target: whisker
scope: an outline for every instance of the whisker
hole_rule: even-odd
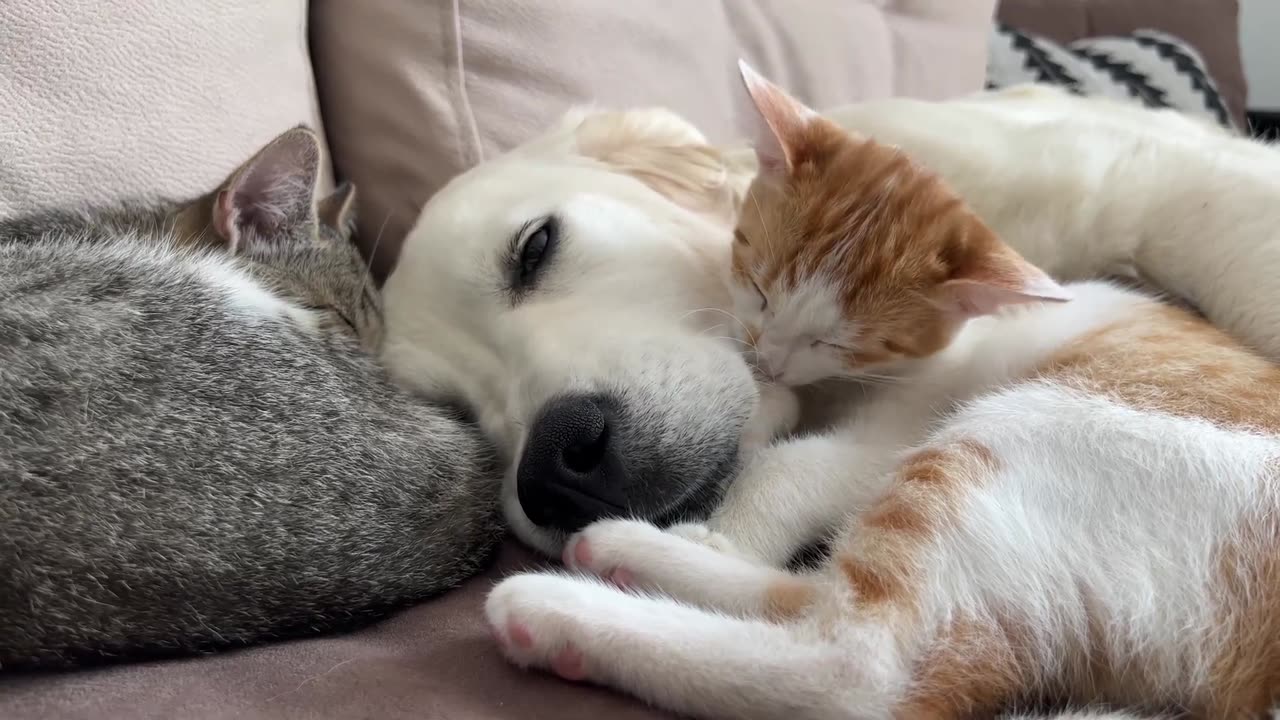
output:
[[[374,310],[373,314],[381,321],[384,316],[381,300],[380,290],[373,279],[372,266],[378,248],[390,218],[389,212],[380,227],[371,248],[369,249],[362,279],[362,297],[375,299],[379,301],[371,303]]]
[[[754,344],[755,338],[749,327],[744,322],[731,312],[720,308],[710,307],[705,307],[692,310],[681,316],[678,320],[682,321],[690,316],[700,312],[711,312],[721,314],[737,323],[743,330],[749,341]]]
[[[725,335],[706,335],[713,329],[708,329],[699,333],[699,336],[709,339],[716,340],[724,340],[738,344],[750,349],[754,349],[754,346],[745,340],[736,337]]]
[[[907,381],[907,378],[891,375],[869,374],[863,374],[860,376],[866,379],[891,383],[902,383]]]
[[[390,212],[384,216],[384,220],[379,229],[372,246],[369,250],[368,256],[366,262],[366,282],[372,279],[371,271],[373,262],[382,237],[383,237],[387,225],[390,219]]]
[[[752,371],[753,380],[759,385],[772,387],[777,383],[767,378],[754,352],[754,345],[742,339],[724,335],[714,336],[706,336],[705,332],[699,336],[714,340],[724,340],[742,345],[745,349],[739,355]]]
[[[853,370],[849,370],[842,374],[829,377],[827,381],[849,384],[874,385],[886,385],[903,384],[909,382],[910,378],[903,376]]]
[[[689,311],[685,313],[678,318],[678,322],[683,322],[687,318],[697,313],[709,311],[715,311],[715,308],[697,308]]]
[[[764,238],[766,248],[772,251],[772,241],[769,235],[767,223],[765,223],[761,207],[753,191],[749,187],[748,192],[748,196],[751,200],[756,210]]]
[[[754,371],[753,376],[759,384],[771,385],[773,382],[763,377],[763,369],[756,357],[753,344],[739,338],[724,335],[712,336],[705,335],[705,332],[699,336],[714,340],[724,340],[741,345],[744,349],[740,355],[746,364]]]
[[[902,384],[908,379],[898,376],[870,373],[852,372],[851,374],[839,376],[833,379],[846,382],[857,383],[884,384],[884,385],[897,384]]]

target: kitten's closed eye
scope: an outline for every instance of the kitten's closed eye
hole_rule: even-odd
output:
[[[752,278],[751,283],[758,297],[760,302],[759,310],[762,312],[768,308],[768,301],[767,297],[762,290],[757,282]]]
[[[899,355],[909,355],[907,348],[889,339],[881,340],[881,346],[887,351]]]
[[[825,348],[837,350],[843,352],[852,352],[853,348],[834,342],[818,339],[811,342],[810,347],[813,349],[820,349]]]

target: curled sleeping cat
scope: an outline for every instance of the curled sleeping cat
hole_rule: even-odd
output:
[[[314,132],[296,127],[267,145],[212,192],[192,202],[89,212],[67,209],[0,221],[0,669],[50,668],[211,650],[359,625],[451,587],[479,567],[500,531],[491,447],[450,409],[400,391],[371,355],[382,333],[381,299],[351,237],[351,187],[315,203],[321,149]]]
[[[731,540],[696,525],[665,531],[641,522],[613,520],[594,523],[567,543],[564,561],[587,576],[534,573],[507,578],[490,594],[486,612],[504,653],[514,662],[622,689],[664,708],[701,718],[962,718],[1059,703],[1158,712],[1176,709],[1204,718],[1259,717],[1280,692],[1280,409],[1280,370],[1197,316],[1102,281],[1058,285],[999,240],[940,179],[892,149],[842,131],[743,67],[761,121],[756,143],[760,164],[734,244],[733,276],[739,312],[767,372],[783,382],[806,382],[835,374],[873,377],[857,416],[824,434],[785,440],[756,454],[724,511],[744,516],[718,520],[741,531]],[[838,528],[826,566],[810,575],[787,572],[781,561],[828,528]]]

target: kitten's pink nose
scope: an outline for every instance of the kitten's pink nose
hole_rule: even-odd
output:
[[[789,357],[774,347],[760,347],[757,353],[757,366],[768,381],[779,381],[785,374],[786,365]]]
[[[754,355],[754,365],[759,374],[767,380],[774,380],[774,375],[773,368],[766,354],[757,349]]]

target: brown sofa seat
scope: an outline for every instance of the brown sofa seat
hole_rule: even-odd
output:
[[[504,548],[494,567],[462,589],[354,634],[285,643],[190,660],[149,663],[73,674],[0,678],[0,720],[305,720],[326,719],[555,720],[610,718],[632,720],[665,716],[605,690],[563,683],[551,677],[517,670],[498,655],[485,626],[481,609],[485,593],[498,577],[538,562],[529,552],[512,544]]]

